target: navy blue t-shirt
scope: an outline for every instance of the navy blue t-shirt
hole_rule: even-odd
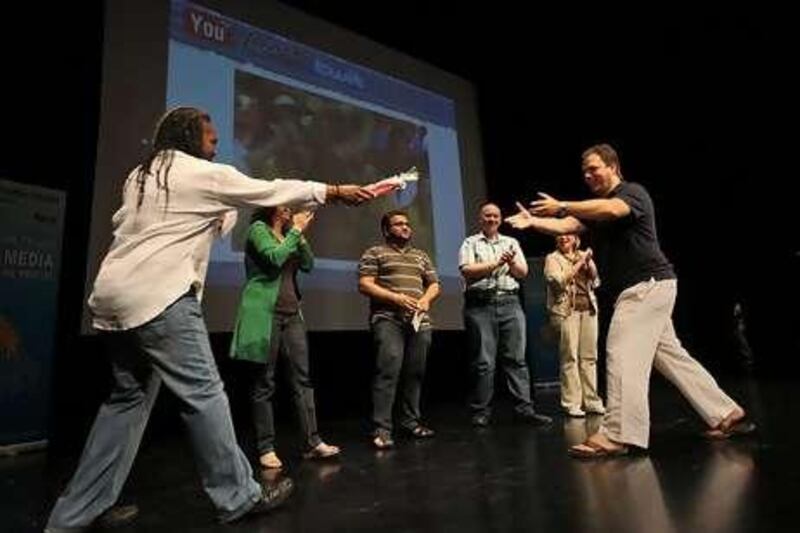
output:
[[[660,248],[657,235],[654,208],[651,198],[644,187],[637,183],[623,182],[609,194],[608,198],[620,198],[630,207],[630,214],[620,219],[604,221],[582,221],[589,231],[589,239],[594,252],[594,258],[603,282],[602,287],[605,293],[614,299],[624,290],[636,284],[653,278],[657,280],[672,279],[676,278],[674,269]]]

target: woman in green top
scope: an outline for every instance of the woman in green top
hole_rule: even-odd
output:
[[[340,448],[324,443],[318,435],[313,390],[308,371],[309,363],[306,331],[300,307],[300,294],[295,280],[298,269],[308,273],[313,266],[313,255],[303,233],[314,217],[311,212],[298,212],[294,214],[288,206],[258,209],[253,216],[246,241],[245,262],[247,278],[240,304],[231,349],[231,357],[263,365],[263,370],[256,378],[251,393],[260,465],[266,468],[281,468],[282,464],[274,449],[275,434],[272,400],[275,389],[274,373],[278,357],[285,357],[285,367],[305,442],[304,458],[325,458],[338,455]]]

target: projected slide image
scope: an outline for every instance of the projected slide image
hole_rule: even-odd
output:
[[[359,209],[337,208],[320,213],[320,223],[314,224],[309,234],[319,258],[356,260],[367,247],[381,240],[378,222],[383,213],[392,209],[402,209],[408,212],[415,231],[415,246],[434,251],[434,235],[427,136],[429,131],[425,126],[309,92],[237,69],[234,78],[234,96],[233,139],[235,164],[251,176],[262,179],[291,178],[364,184],[416,167],[420,174],[419,182]],[[232,249],[242,252],[250,214],[244,213],[233,233]]]

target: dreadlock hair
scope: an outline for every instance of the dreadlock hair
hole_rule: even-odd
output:
[[[195,157],[204,157],[202,151],[203,125],[210,122],[210,116],[205,112],[199,109],[191,107],[177,107],[165,113],[158,122],[149,151],[140,163],[136,173],[136,181],[138,188],[137,211],[142,204],[146,182],[149,176],[154,175],[156,180],[156,186],[165,190],[166,199],[165,208],[169,200],[168,174],[174,159],[174,150],[179,150]],[[155,162],[157,168],[153,168]]]

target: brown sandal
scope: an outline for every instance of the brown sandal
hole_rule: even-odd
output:
[[[408,430],[410,435],[416,438],[421,439],[433,437],[436,433],[431,429],[422,425],[418,425],[412,429]]]
[[[592,441],[587,440],[584,443],[572,446],[568,450],[568,454],[572,457],[580,459],[599,459],[619,457],[629,454],[629,447],[624,445],[618,448],[606,448]]]
[[[715,428],[710,429],[704,432],[704,436],[709,439],[716,440],[724,440],[732,437],[746,435],[756,432],[757,426],[753,423],[743,419],[741,419],[731,424],[724,426],[721,425]]]
[[[394,441],[389,434],[378,434],[374,436],[372,443],[373,442],[374,447],[380,450],[388,449],[394,447]]]
[[[746,435],[752,433],[756,430],[756,425],[746,419],[746,412],[739,408],[737,408],[727,416],[714,427],[704,432],[704,437],[714,440],[724,440],[735,436]]]

